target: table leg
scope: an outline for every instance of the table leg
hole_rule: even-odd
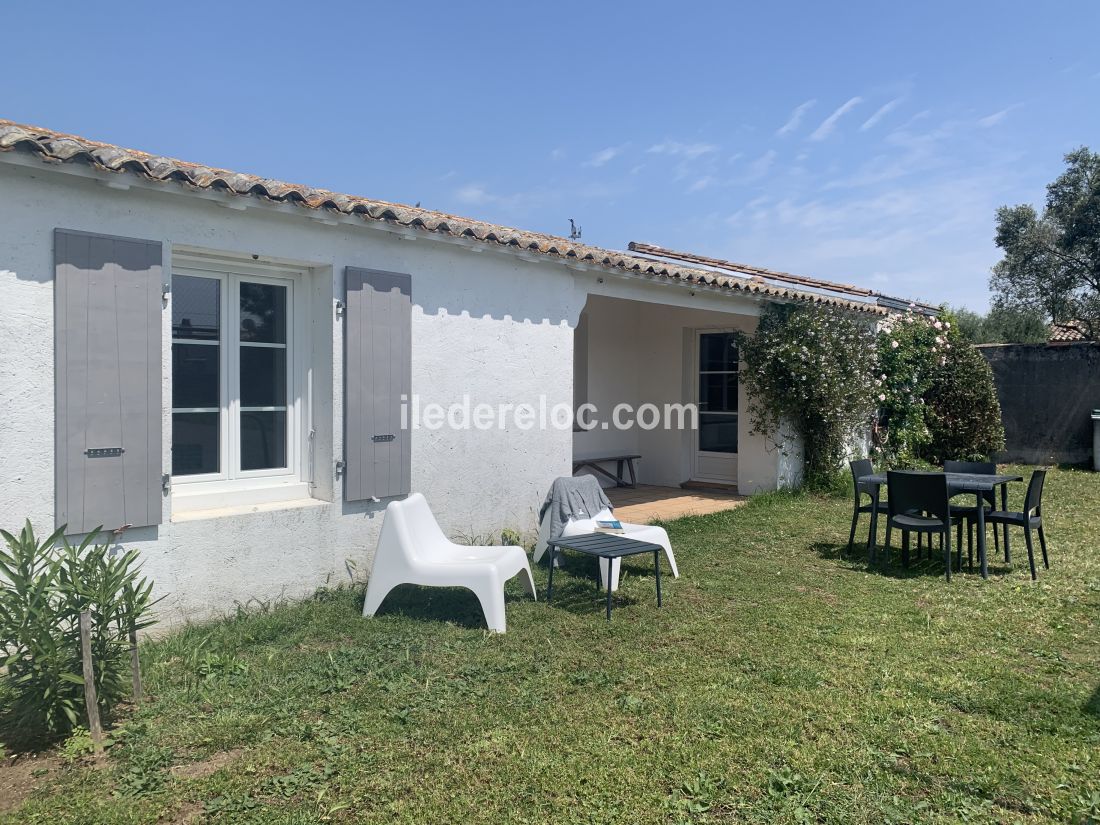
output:
[[[551,602],[552,596],[553,578],[555,563],[556,548],[550,547],[550,558],[548,582],[547,603]]]
[[[609,622],[611,620],[612,600],[612,587],[611,564],[611,559],[607,557],[608,570],[606,604],[606,617]]]
[[[1005,563],[1011,562],[1009,538],[1009,526],[1006,522],[1003,526],[1003,539]],[[1007,495],[1008,483],[1001,485],[1001,509],[1007,512]]]
[[[977,537],[979,558],[981,573],[983,579],[988,579],[988,568],[986,546],[984,503],[982,493],[976,493],[977,516]]]
[[[655,572],[657,599],[658,608],[662,606],[661,579],[659,554],[662,551],[656,550],[654,552]]]

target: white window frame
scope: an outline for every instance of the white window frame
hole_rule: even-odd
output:
[[[309,320],[309,292],[306,271],[274,265],[228,261],[192,260],[178,253],[173,259],[172,274],[215,279],[220,282],[221,322],[220,339],[219,473],[172,476],[172,513],[223,508],[309,498],[308,472],[302,457],[307,456],[305,424],[308,418]],[[240,348],[258,345],[240,341],[240,282],[276,285],[287,288],[286,351],[287,423],[286,468],[240,470]],[[178,339],[180,343],[195,344],[193,339]],[[172,414],[189,410],[171,407]]]

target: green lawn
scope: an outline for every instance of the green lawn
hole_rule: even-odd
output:
[[[946,584],[939,562],[869,568],[862,554],[846,560],[840,542],[847,537],[850,502],[791,495],[763,496],[737,510],[668,524],[683,577],[665,577],[665,607],[656,609],[651,571],[642,557],[624,564],[625,580],[609,625],[591,579],[591,560],[573,559],[556,579],[554,604],[525,600],[517,579],[509,584],[508,633],[500,638],[484,632],[475,599],[462,591],[401,589],[372,621],[361,618],[362,589],[322,592],[315,600],[187,630],[144,648],[143,659],[151,701],[125,718],[105,764],[45,762],[39,788],[5,821],[59,823],[118,822],[640,823],[659,822],[999,822],[1098,821],[1100,802],[1100,474],[1057,470],[1047,483],[1047,521],[1053,567],[1031,583],[1020,537],[1012,567],[994,559],[990,581],[965,572]],[[535,573],[544,596],[545,567]]]

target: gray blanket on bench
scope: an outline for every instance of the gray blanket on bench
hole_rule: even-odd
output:
[[[550,520],[549,539],[555,539],[560,537],[568,521],[592,518],[603,509],[611,509],[612,505],[595,477],[590,474],[574,477],[560,477],[554,481],[539,512],[540,525],[548,513]]]

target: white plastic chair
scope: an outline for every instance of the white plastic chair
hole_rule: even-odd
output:
[[[528,593],[537,599],[532,573],[524,549],[517,546],[496,546],[480,547],[460,545],[449,541],[440,528],[422,494],[413,492],[406,500],[391,502],[387,507],[368,584],[363,615],[373,616],[388,593],[401,583],[428,586],[460,586],[471,590],[479,599],[489,630],[503,634],[506,629],[504,582],[522,572],[526,574],[523,581]]]
[[[624,537],[657,544],[662,547],[674,577],[678,577],[678,568],[666,530],[661,527],[653,525],[642,525],[622,522]],[[566,537],[596,532],[596,521],[615,519],[613,512],[609,509],[604,509],[591,519],[571,519],[565,526],[561,535]],[[548,549],[550,515],[548,510],[540,525],[540,529],[534,552],[534,561],[536,565]],[[618,588],[621,559],[612,559],[611,563],[612,591]],[[599,559],[602,588],[607,588],[608,567],[607,560]]]

